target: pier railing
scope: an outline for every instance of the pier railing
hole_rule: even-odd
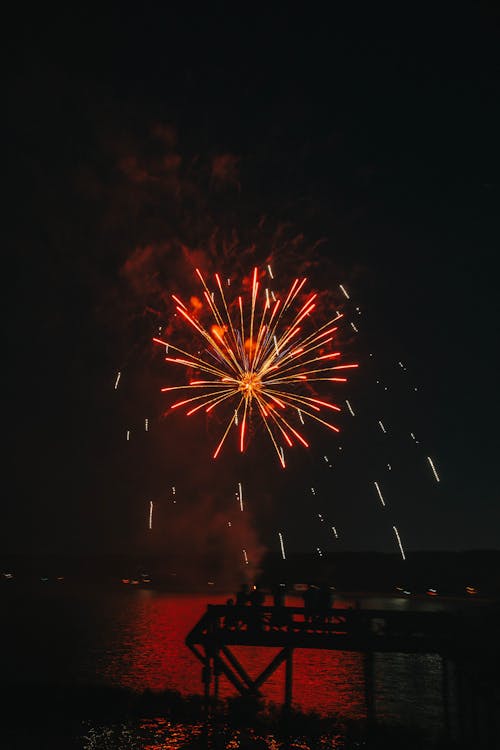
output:
[[[403,611],[392,610],[342,609],[335,608],[321,611],[311,611],[301,607],[271,607],[208,605],[206,612],[185,639],[188,646],[198,645],[212,649],[223,644],[228,645],[280,646],[357,651],[393,651],[405,653],[441,653],[450,648],[456,637],[457,618],[450,613]]]

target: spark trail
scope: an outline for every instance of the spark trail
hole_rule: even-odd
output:
[[[196,354],[182,349],[156,336],[152,341],[168,348],[174,355],[165,357],[165,361],[198,373],[186,385],[162,387],[162,392],[184,390],[196,393],[172,404],[171,409],[186,407],[186,417],[203,410],[208,413],[217,408],[229,407],[226,426],[213,455],[216,460],[233,426],[239,432],[239,451],[243,453],[249,442],[249,425],[255,415],[261,420],[283,468],[285,463],[282,441],[289,447],[298,444],[310,447],[296,420],[303,424],[306,417],[338,433],[339,428],[323,417],[324,410],[341,411],[339,406],[312,394],[311,386],[316,389],[319,384],[346,382],[343,371],[358,367],[356,363],[336,364],[342,352],[333,350],[332,342],[337,331],[336,323],[343,315],[338,313],[325,323],[315,327],[310,318],[317,305],[317,293],[307,295],[305,301],[300,300],[307,278],[296,278],[285,297],[262,292],[258,269],[254,268],[249,304],[244,305],[242,295],[231,302],[227,299],[219,274],[215,274],[217,294],[210,290],[200,270],[195,269],[203,287],[203,311],[192,312],[178,296],[172,295],[177,313],[197,334]],[[210,323],[205,324],[200,320],[203,312],[210,313]],[[200,350],[200,338],[205,348]],[[308,331],[302,329],[307,323]]]

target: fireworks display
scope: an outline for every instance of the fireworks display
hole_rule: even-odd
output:
[[[284,293],[277,290],[278,282],[271,266],[264,264],[242,279],[242,292],[235,280],[217,273],[211,278],[195,270],[203,294],[171,294],[175,307],[165,324],[155,326],[154,342],[171,369],[172,382],[160,389],[164,394],[183,394],[169,404],[166,413],[177,410],[187,415],[218,415],[211,425],[220,431],[213,444],[212,457],[216,460],[226,443],[232,442],[242,454],[253,439],[258,450],[271,443],[280,466],[285,468],[285,450],[295,445],[312,448],[307,457],[291,464],[292,473],[297,467],[303,489],[292,490],[296,511],[304,500],[304,523],[313,535],[311,551],[321,558],[334,546],[346,544],[346,509],[364,495],[363,486],[372,486],[402,559],[407,559],[394,514],[405,498],[393,482],[401,473],[406,448],[400,438],[409,435],[415,448],[421,444],[414,433],[400,427],[386,392],[402,396],[417,387],[407,380],[408,367],[395,356],[387,365],[363,342],[360,353],[367,351],[362,380],[347,394],[342,387],[348,370],[359,367],[356,362],[344,363],[338,343],[341,336],[352,351],[353,331],[360,342],[365,337],[368,319],[345,286],[338,285],[344,301],[325,304],[322,293],[306,291],[306,277],[296,278]],[[241,521],[227,507],[224,526],[238,543],[243,566],[258,565],[258,555],[246,536],[240,536],[261,510],[260,488],[247,475],[244,500],[243,482],[234,475],[231,493]],[[281,515],[278,496],[274,533],[281,559],[286,560],[285,537],[294,548],[294,522]],[[342,410],[331,396],[340,385],[344,412],[350,420],[344,444],[328,444],[328,433],[338,434],[340,428],[330,416]],[[434,479],[440,482],[436,467],[430,455],[425,457]],[[362,331],[349,320],[355,315],[366,323]],[[151,420],[143,417],[143,430],[147,433],[155,427]],[[151,500],[148,517],[148,529],[153,529],[153,504]],[[312,432],[316,424],[325,428],[323,438]],[[123,385],[123,372],[118,370],[114,386]],[[172,484],[170,502],[176,505],[176,489]],[[321,463],[316,459],[314,445],[321,451]],[[325,482],[324,467],[328,470],[328,486]],[[359,474],[350,476],[353,464]],[[394,364],[401,375],[394,377]],[[330,458],[334,449],[338,458]]]
[[[284,299],[266,289],[261,297],[262,286],[259,280],[259,271],[255,267],[252,279],[250,304],[245,306],[242,296],[231,302],[226,298],[220,276],[215,274],[217,292],[211,291],[200,271],[195,270],[204,288],[205,310],[210,312],[210,323],[203,323],[199,311],[191,311],[178,296],[172,295],[178,313],[197,334],[197,347],[202,342],[204,349],[191,353],[157,336],[153,341],[182,356],[166,356],[165,361],[187,368],[190,373],[196,373],[186,385],[166,386],[161,391],[190,391],[196,394],[172,404],[171,409],[185,407],[187,417],[203,409],[208,414],[217,407],[220,411],[227,407],[229,415],[224,430],[212,458],[217,458],[232,428],[238,430],[240,452],[244,451],[248,441],[249,423],[256,416],[260,419],[273,445],[281,465],[285,468],[283,441],[289,448],[298,443],[305,447],[310,446],[297,423],[303,425],[305,416],[337,433],[340,429],[322,416],[326,410],[340,412],[340,406],[315,396],[318,384],[347,382],[343,371],[358,367],[357,363],[338,364],[341,353],[332,346],[338,327],[334,324],[343,316],[339,313],[318,327],[314,326],[311,316],[316,307],[317,293],[309,294],[304,302],[299,303],[307,278],[295,279]]]

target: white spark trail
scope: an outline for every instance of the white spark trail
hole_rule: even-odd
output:
[[[280,543],[282,558],[284,560],[286,560],[286,556],[285,551],[283,537],[281,532],[278,532]]]
[[[427,456],[427,459],[430,465],[433,472],[435,478],[437,482],[440,482],[440,479],[434,464],[431,458],[432,457]]]
[[[244,508],[243,505],[242,484],[240,483],[238,483],[239,499],[240,509],[243,513]]]
[[[380,500],[382,505],[385,507],[386,503],[385,502],[381,491],[379,485],[377,481],[374,481],[374,484]]]
[[[401,554],[403,560],[407,560],[406,559],[404,551],[398,530],[396,526],[393,526],[393,528],[399,547]]]
[[[343,285],[341,284],[339,284],[339,286],[344,295],[347,299],[350,299],[350,297],[347,291]]]

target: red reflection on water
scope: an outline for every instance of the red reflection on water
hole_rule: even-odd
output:
[[[136,591],[125,618],[116,632],[116,640],[103,665],[101,675],[106,682],[140,691],[148,688],[154,690],[173,689],[185,694],[202,692],[201,664],[185,645],[185,637],[206,610],[207,601],[205,596],[158,594],[152,591]],[[302,710],[314,710],[323,713],[335,713],[348,718],[361,718],[365,716],[363,666],[362,655],[355,653],[306,649],[296,649],[294,653],[293,676],[293,703]],[[258,676],[270,662],[279,649],[252,647],[233,647],[233,652],[252,678]],[[266,700],[282,703],[284,695],[284,665],[281,665],[261,689]],[[219,689],[221,697],[235,695],[235,688],[222,676]],[[210,597],[210,603],[225,603],[227,596]]]

